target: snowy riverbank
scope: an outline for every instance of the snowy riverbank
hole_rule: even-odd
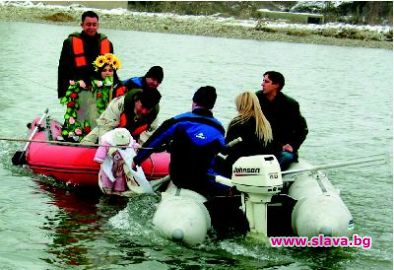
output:
[[[233,38],[262,40],[307,43],[346,46],[379,48],[392,49],[392,27],[386,26],[368,26],[337,24],[290,24],[283,22],[276,22],[249,20],[239,20],[232,18],[225,18],[217,16],[190,16],[162,13],[154,13],[134,12],[123,9],[114,9],[110,10],[87,8],[78,4],[73,4],[69,6],[51,5],[27,1],[23,2],[1,1],[0,6],[0,21],[18,21],[59,24],[79,25],[81,12],[88,9],[94,10],[100,15],[101,27],[106,28],[139,31],[157,32],[213,36]]]

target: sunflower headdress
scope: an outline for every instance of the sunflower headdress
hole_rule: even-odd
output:
[[[121,61],[115,55],[111,53],[106,53],[108,54],[100,55],[98,56],[93,63],[94,68],[95,66],[95,71],[98,71],[100,67],[101,68],[106,65],[110,65],[114,70],[117,70],[121,68]]]

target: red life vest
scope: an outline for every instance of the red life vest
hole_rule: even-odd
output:
[[[118,97],[123,95],[127,92],[127,88],[125,86],[121,86],[115,89],[114,97]]]
[[[75,66],[79,68],[87,65],[87,61],[84,50],[84,46],[83,41],[80,37],[74,36],[73,36],[71,40],[72,48],[74,56],[74,58]],[[110,41],[106,38],[105,38],[100,41],[100,55],[107,54],[105,53],[110,53],[111,46],[110,45]]]
[[[148,124],[142,124],[142,125],[137,127],[132,130],[130,130],[132,136],[136,136],[141,134],[143,132],[148,129]],[[122,113],[120,117],[119,126],[120,127],[126,128],[127,124],[127,117],[125,113]]]
[[[119,123],[119,127],[126,127],[127,121],[127,117],[125,113],[121,113]]]

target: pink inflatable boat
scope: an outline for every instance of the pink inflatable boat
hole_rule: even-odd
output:
[[[93,159],[98,146],[64,145],[60,145],[53,141],[61,132],[61,124],[53,119],[46,122],[42,123],[38,132],[33,136],[32,141],[29,145],[26,151],[26,157],[27,165],[31,168],[34,173],[40,174],[52,177],[57,180],[76,186],[98,186],[98,173],[100,166]],[[168,152],[154,153],[142,164],[142,168],[148,180],[157,179],[168,175],[168,167],[170,159]],[[33,131],[40,119],[35,119],[31,125],[31,132]],[[46,143],[36,142],[38,141],[43,141]]]

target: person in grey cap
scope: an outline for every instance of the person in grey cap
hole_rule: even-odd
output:
[[[222,192],[227,192],[228,188],[216,183],[208,174],[212,167],[214,159],[218,153],[224,146],[224,138],[225,130],[221,122],[215,119],[211,110],[214,106],[217,98],[216,89],[211,86],[205,86],[198,89],[193,96],[192,111],[175,116],[163,122],[163,123],[142,146],[134,160],[134,165],[139,165],[155,151],[165,145],[169,144],[168,149],[171,155],[170,169],[169,167],[171,181],[179,188],[184,188],[192,190],[201,194],[207,197],[214,196]]]

